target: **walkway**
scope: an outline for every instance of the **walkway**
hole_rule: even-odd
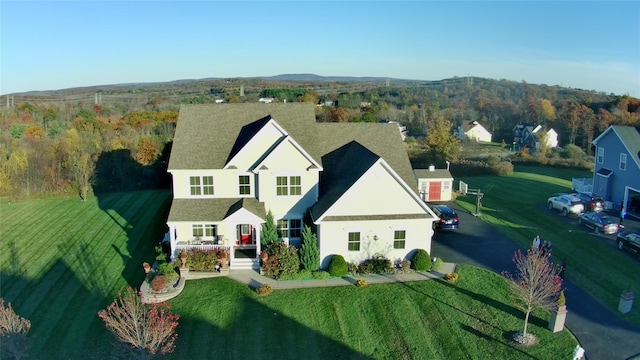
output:
[[[428,272],[418,272],[399,274],[373,274],[361,276],[349,276],[338,278],[332,278],[324,280],[289,280],[283,281],[277,280],[264,276],[253,270],[230,270],[228,277],[237,281],[248,285],[252,288],[256,288],[262,284],[268,284],[274,289],[289,289],[319,287],[324,287],[354,285],[356,279],[362,278],[369,284],[418,281],[441,278],[447,273],[453,273],[455,270],[455,263],[443,263],[438,271]]]

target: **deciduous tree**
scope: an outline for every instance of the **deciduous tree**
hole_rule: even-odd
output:
[[[99,311],[98,315],[104,322],[107,329],[115,335],[118,341],[126,347],[134,358],[141,359],[148,359],[159,353],[165,354],[173,351],[177,337],[175,330],[178,325],[179,315],[169,312],[169,303],[162,303],[146,305],[142,303],[139,294],[129,287],[124,294],[119,294],[118,298],[105,309]]]
[[[17,315],[12,308],[11,303],[8,303],[5,308],[4,299],[0,297],[0,345],[1,353],[9,357],[16,359],[20,359],[26,356],[30,345],[28,335],[31,325],[30,321]]]
[[[539,250],[529,249],[525,255],[520,250],[516,251],[513,258],[516,268],[515,274],[504,272],[503,274],[509,281],[510,288],[518,303],[522,308],[525,314],[523,330],[519,337],[520,341],[526,343],[530,343],[532,336],[527,335],[528,322],[531,312],[536,308],[553,309],[556,304],[557,298],[562,288],[562,280],[559,275],[559,269],[550,260],[550,254]]]

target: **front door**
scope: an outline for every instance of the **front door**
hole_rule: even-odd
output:
[[[238,236],[241,245],[249,245],[253,244],[252,233],[252,226],[249,224],[239,224],[238,227],[239,236]]]

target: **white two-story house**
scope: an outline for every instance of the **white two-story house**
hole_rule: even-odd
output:
[[[228,247],[231,268],[259,268],[260,232],[267,213],[271,212],[275,220],[280,238],[291,245],[300,246],[304,224],[311,226],[318,238],[322,267],[326,268],[333,254],[343,255],[348,262],[360,262],[379,253],[396,262],[409,256],[417,249],[431,250],[432,224],[436,217],[418,195],[417,186],[401,136],[396,128],[362,123],[316,123],[313,105],[304,103],[276,104],[241,104],[185,105],[181,107],[168,168],[173,180],[173,201],[167,221],[172,257],[182,249]]]

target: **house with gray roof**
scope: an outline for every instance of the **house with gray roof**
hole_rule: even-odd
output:
[[[640,216],[640,127],[612,125],[594,140],[596,158],[593,179],[593,192],[600,195],[606,200],[611,202],[617,210],[623,204],[630,215]]]
[[[410,164],[401,136],[396,128],[372,123],[316,123],[313,104],[299,103],[241,104],[185,105],[181,107],[168,167],[173,183],[173,201],[167,221],[169,240],[173,257],[184,249],[199,248],[203,250],[223,247],[229,250],[231,269],[259,268],[260,240],[261,227],[269,211],[274,216],[280,240],[294,246],[300,246],[302,228],[308,224],[317,235],[322,267],[326,268],[333,255],[340,254],[349,262],[359,263],[379,253],[396,262],[408,257],[417,249],[431,250],[432,224],[436,217],[419,195],[416,179]]]

